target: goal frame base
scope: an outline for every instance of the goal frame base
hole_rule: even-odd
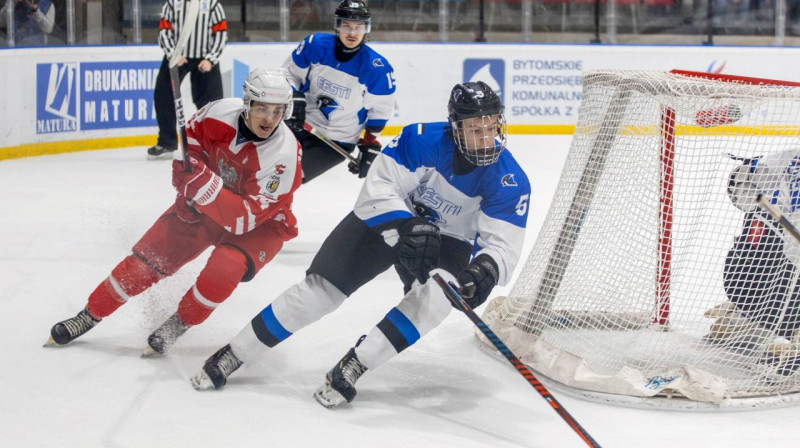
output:
[[[792,407],[800,404],[800,392],[781,395],[738,398],[728,398],[719,403],[703,402],[688,399],[680,394],[670,395],[658,395],[651,397],[642,397],[605,393],[574,388],[550,378],[526,364],[549,389],[571,397],[596,403],[621,407],[659,411],[688,412],[732,412],[755,411]],[[494,346],[488,345],[476,334],[477,345],[490,356],[501,361],[505,359]]]

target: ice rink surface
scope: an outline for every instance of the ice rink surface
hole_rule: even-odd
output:
[[[275,348],[261,362],[242,366],[222,391],[196,393],[187,382],[208,356],[225,343],[276,295],[302,278],[316,250],[335,224],[349,212],[362,183],[342,165],[300,189],[294,201],[300,233],[253,281],[243,284],[205,323],[189,330],[165,359],[140,359],[148,334],[171,314],[203,265],[207,254],[120,309],[83,337],[63,348],[42,348],[53,324],[79,312],[88,296],[174,198],[169,161],[146,161],[144,148],[131,148],[0,161],[1,218],[0,223],[0,331],[3,335],[3,366],[0,376],[0,446],[5,447],[434,447],[577,447],[586,446],[510,365],[476,347],[472,322],[455,310],[442,325],[408,350],[361,378],[355,402],[328,411],[311,398],[329,368],[400,299],[403,287],[391,269],[354,294],[342,307]],[[684,413],[611,407],[565,396],[552,389],[563,405],[603,447],[689,448],[798,446],[800,408],[718,413]],[[543,221],[569,145],[570,136],[511,136],[509,146],[532,180],[533,195],[524,254],[528,252]],[[510,288],[497,288],[493,296]]]

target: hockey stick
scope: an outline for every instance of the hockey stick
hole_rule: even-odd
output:
[[[590,447],[600,448],[600,446],[551,394],[548,390],[505,344],[471,308],[453,287],[449,284],[438,274],[434,274],[432,278],[439,284],[448,299],[456,308],[461,310],[478,328],[487,338],[530,384],[580,437]]]
[[[800,232],[774,205],[772,205],[764,194],[759,194],[757,198],[759,205],[771,215],[788,233],[792,235],[796,241],[800,242]]]
[[[351,162],[357,165],[359,164],[359,160],[353,156],[347,151],[335,142],[320,132],[306,121],[303,125],[304,129],[319,139]]]
[[[200,0],[187,0],[188,9],[186,12],[180,35],[172,54],[168,62],[169,66],[170,80],[173,93],[177,122],[179,130],[179,144],[182,154],[184,171],[190,174],[192,170],[190,165],[187,144],[187,138],[185,118],[181,93],[181,80],[179,75],[178,64],[182,56],[184,47],[185,47],[194,29],[199,12],[200,4]]]

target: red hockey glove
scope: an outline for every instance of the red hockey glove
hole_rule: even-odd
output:
[[[189,159],[192,169],[191,173],[184,172],[183,162],[178,160],[173,160],[173,176],[172,183],[178,192],[188,199],[193,201],[200,206],[208,204],[214,201],[223,187],[223,182],[221,178],[211,170],[202,162],[190,157]]]
[[[382,146],[375,136],[369,132],[365,132],[364,137],[360,139],[357,145],[360,151],[359,162],[358,164],[351,162],[348,167],[353,174],[357,174],[359,178],[364,178],[374,160],[381,151]]]

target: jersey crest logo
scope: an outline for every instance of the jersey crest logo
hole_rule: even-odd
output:
[[[279,164],[275,166],[275,173],[279,175],[283,174],[285,171],[286,166],[282,164]]]
[[[383,61],[379,58],[377,58],[373,60],[373,66],[376,67],[382,67],[384,66]]]
[[[439,225],[446,224],[446,221],[442,219],[439,213],[423,203],[415,200],[412,197],[412,203],[416,214],[421,217],[432,223]]]
[[[279,179],[274,178],[268,182],[266,186],[267,190],[270,194],[275,193],[279,187],[280,181]]]
[[[502,177],[501,183],[503,187],[516,186],[518,186],[514,178],[514,174],[507,174]]]
[[[230,189],[237,183],[238,179],[238,174],[235,168],[230,166],[223,160],[218,160],[218,175],[222,178],[224,186]]]
[[[266,253],[263,251],[259,251],[259,260],[261,263],[265,262],[266,258]]]
[[[330,114],[337,110],[342,109],[338,102],[331,98],[326,96],[320,96],[317,103],[319,110],[322,112],[326,119],[330,121]]]

